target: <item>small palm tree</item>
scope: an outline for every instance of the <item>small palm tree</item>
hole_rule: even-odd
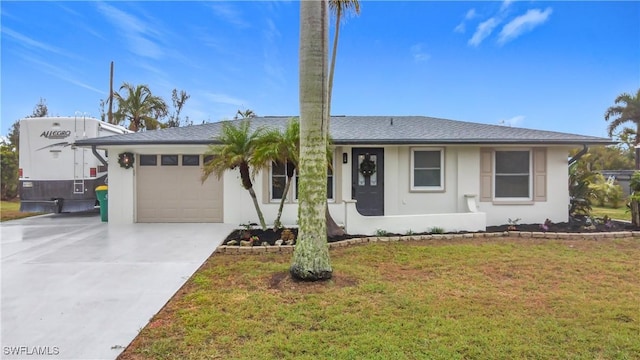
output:
[[[147,85],[140,85],[134,86],[126,82],[119,88],[120,92],[125,91],[125,95],[118,93],[113,94],[118,103],[118,110],[114,113],[115,123],[120,123],[126,120],[130,120],[129,129],[135,132],[144,129],[156,129],[160,127],[160,123],[158,119],[164,117],[168,114],[168,109],[167,105],[161,97],[154,96]]]
[[[258,169],[254,168],[253,172],[251,168],[254,163],[254,153],[264,133],[263,129],[259,128],[252,132],[249,120],[244,120],[239,122],[237,126],[230,122],[223,122],[221,132],[217,139],[220,144],[216,145],[210,145],[208,150],[205,155],[213,155],[212,159],[204,164],[202,178],[202,183],[214,172],[219,180],[225,171],[231,169],[239,168],[242,185],[249,193],[253,201],[263,231],[267,229],[266,224],[255,193],[253,188],[252,177]]]
[[[300,148],[300,125],[298,118],[291,118],[283,132],[278,129],[270,129],[266,131],[261,138],[254,154],[254,160],[256,164],[261,164],[268,167],[273,162],[278,162],[286,165],[286,174],[287,178],[280,202],[276,219],[274,221],[274,229],[279,229],[282,225],[280,221],[285,201],[297,167]]]
[[[635,128],[635,137],[634,144],[636,147],[635,155],[636,169],[640,169],[640,148],[637,147],[640,143],[640,137],[637,135],[640,134],[640,88],[635,95],[636,96],[625,93],[618,96],[615,100],[615,106],[609,107],[606,111],[604,116],[606,121],[611,120],[607,128],[609,136],[613,136],[614,131],[619,127],[626,123],[631,123]]]

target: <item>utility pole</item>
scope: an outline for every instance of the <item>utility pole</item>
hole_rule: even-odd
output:
[[[113,124],[113,79],[114,67],[114,63],[115,62],[111,61],[110,68],[110,87],[109,100],[108,119],[108,123]]]

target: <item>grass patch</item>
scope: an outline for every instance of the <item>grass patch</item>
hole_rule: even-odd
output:
[[[5,221],[23,218],[32,216],[41,214],[39,213],[33,213],[21,212],[19,211],[20,205],[20,201],[0,201],[0,221]]]
[[[296,283],[289,276],[290,255],[279,254],[212,256],[140,333],[119,359],[462,359],[484,358],[501,359],[526,358],[621,359],[640,358],[640,241],[631,238],[599,240],[521,240],[503,238],[488,240],[438,240],[418,242],[382,243],[331,249],[334,279],[318,283]]]
[[[612,219],[620,220],[631,221],[631,214],[629,209],[625,206],[616,209],[612,208],[604,207],[596,207],[592,207],[591,216],[598,217],[604,217],[605,215]]]

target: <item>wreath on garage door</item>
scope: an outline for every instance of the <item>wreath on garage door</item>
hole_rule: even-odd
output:
[[[118,162],[121,167],[127,169],[133,167],[135,160],[134,154],[130,152],[123,152],[118,155]]]
[[[371,160],[368,154],[367,154],[364,159],[360,165],[359,170],[362,175],[366,177],[368,177],[372,175],[376,172],[376,166],[375,162]]]

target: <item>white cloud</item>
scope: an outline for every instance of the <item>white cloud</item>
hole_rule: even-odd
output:
[[[493,17],[479,24],[473,36],[468,42],[469,45],[477,47],[481,42],[491,34],[494,28],[498,25],[500,21],[497,18]]]
[[[203,94],[207,99],[213,102],[217,103],[233,105],[241,107],[245,107],[248,102],[242,99],[236,98],[225,94],[217,93],[210,93],[208,92]]]
[[[501,120],[498,122],[501,126],[502,125],[513,127],[517,127],[520,126],[524,122],[525,116],[521,115],[518,115],[511,118],[503,120]]]
[[[424,62],[430,59],[431,56],[423,49],[423,45],[422,43],[418,43],[418,44],[413,45],[410,49],[411,54],[415,62]]]
[[[466,14],[465,15],[464,20],[454,28],[454,32],[460,33],[464,33],[466,30],[466,21],[471,20],[477,17],[478,15],[474,7],[473,9],[468,10]]]
[[[103,2],[99,2],[97,5],[100,12],[118,28],[119,32],[123,34],[129,43],[129,50],[135,54],[144,57],[149,57],[155,59],[159,59],[163,57],[165,53],[161,47],[155,42],[148,38],[160,36],[148,22],[129,14]]]
[[[500,10],[501,12],[505,10],[510,6],[513,1],[514,0],[504,0],[501,6]]]
[[[12,39],[17,40],[18,43],[23,46],[29,48],[41,50],[61,55],[64,55],[65,53],[62,49],[51,46],[38,41],[28,37],[22,34],[5,27],[2,28],[2,33]]]
[[[228,3],[215,2],[208,6],[214,11],[214,13],[218,16],[224,20],[240,28],[244,28],[249,27],[249,22],[246,21],[241,13],[235,7]]]
[[[517,17],[505,25],[502,29],[499,35],[498,43],[503,44],[516,38],[524,33],[532,30],[536,27],[546,22],[549,18],[552,12],[552,8],[546,8],[545,10],[535,9],[528,10],[525,14]]]

